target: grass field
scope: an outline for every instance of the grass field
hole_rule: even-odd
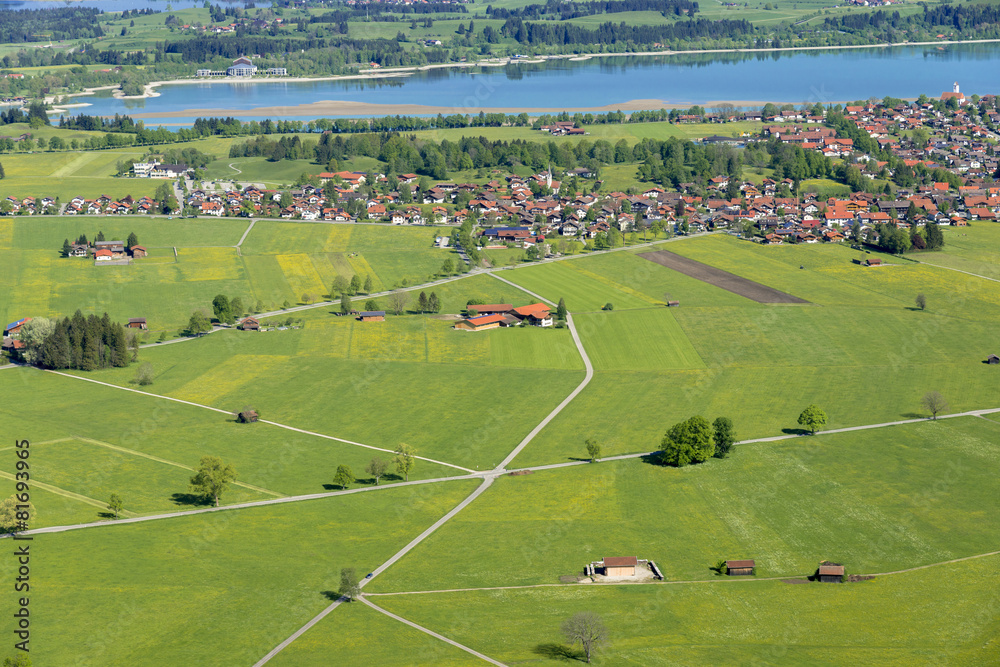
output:
[[[214,334],[197,341],[142,350],[141,360],[152,362],[157,377],[147,390],[236,412],[251,403],[268,419],[389,449],[405,441],[422,455],[471,468],[496,465],[582,378],[582,364],[566,330],[505,329],[475,334],[452,330],[448,322],[418,316],[393,318],[381,323],[359,323],[350,318],[311,318],[304,329],[253,334],[234,331]],[[134,377],[134,368],[93,373],[96,378],[124,385]]]
[[[789,585],[779,581],[682,585],[567,587],[380,597],[371,598],[377,604],[507,664],[555,665],[584,660],[578,647],[567,647],[559,626],[580,610],[599,613],[608,629],[608,644],[595,654],[594,665],[686,665],[758,663],[771,665],[908,664],[980,665],[996,662],[1000,656],[998,643],[997,600],[991,582],[1000,557],[992,557],[848,585],[824,584]],[[335,637],[328,634],[331,651]]]
[[[1000,253],[997,249],[1000,245],[1000,224],[988,222],[975,222],[970,226],[962,228],[943,228],[946,242],[945,248],[941,252],[923,253],[910,256],[919,261],[934,265],[948,267],[995,279],[1000,279]]]
[[[32,571],[31,608],[49,610],[31,617],[32,660],[39,664],[117,664],[172,665],[183,664],[224,665],[251,664],[330,603],[327,591],[337,590],[341,567],[354,567],[363,576],[405,545],[412,537],[453,507],[476,486],[473,480],[268,507],[173,519],[128,526],[113,526],[35,537],[31,553],[47,563]],[[13,579],[15,566],[8,560],[0,568],[4,576]],[[12,617],[2,624],[9,635],[14,624]],[[178,637],[198,638],[194,641],[177,641]]]
[[[999,315],[992,282],[898,259],[882,270],[867,270],[850,263],[857,253],[839,245],[768,248],[717,236],[668,244],[674,251],[809,300],[807,305],[763,305],[700,282],[626,252],[583,258],[504,273],[520,284],[553,300],[564,296],[569,309],[578,313],[581,337],[598,370],[593,381],[518,459],[519,465],[537,465],[579,456],[585,439],[593,436],[603,443],[606,455],[655,449],[668,426],[693,414],[734,418],[742,437],[764,437],[794,427],[799,411],[813,401],[827,411],[831,428],[893,420],[921,413],[920,398],[931,389],[945,394],[953,411],[1000,406],[995,374],[981,363],[992,347],[993,323]],[[658,325],[650,319],[668,316],[657,309],[668,296],[682,305]],[[931,306],[920,312],[912,304],[917,291],[925,293]],[[616,310],[598,315],[579,315],[611,301]],[[628,429],[621,428],[622,415],[628,415]]]
[[[209,307],[215,295],[239,296],[249,307],[260,301],[267,310],[279,309],[285,301],[297,305],[307,293],[317,300],[328,297],[336,275],[372,277],[375,291],[391,289],[406,282],[413,284],[435,278],[445,259],[457,257],[453,250],[432,247],[438,229],[296,223],[259,221],[246,239],[240,253],[234,248],[250,222],[231,220],[167,220],[134,218],[78,217],[36,219],[21,217],[0,220],[0,279],[14,288],[0,295],[0,312],[9,322],[27,316],[67,316],[79,308],[86,313],[107,311],[115,320],[146,316],[152,333],[174,332],[185,326],[193,309]],[[95,267],[92,260],[59,257],[64,239],[74,240],[82,233],[92,240],[102,230],[108,239],[125,239],[133,230],[152,255],[127,266]]]
[[[0,412],[12,431],[33,441],[32,468],[34,480],[49,487],[38,505],[37,527],[99,520],[112,492],[122,496],[127,513],[137,515],[189,509],[203,505],[201,500],[190,496],[188,482],[203,455],[218,456],[235,467],[238,482],[249,486],[233,486],[222,498],[224,504],[338,490],[332,481],[337,465],[347,464],[361,481],[358,485],[372,485],[363,469],[374,455],[389,459],[391,455],[262,424],[245,427],[224,414],[32,370],[6,371],[0,391],[5,403]],[[461,473],[455,469],[420,461],[412,475],[416,479],[446,476]],[[80,420],[51,417],[51,405],[61,404],[68,413],[89,416]],[[0,472],[13,473],[15,456],[5,447]],[[6,491],[14,486],[6,477],[0,484]],[[396,474],[390,474],[381,483],[398,481]]]
[[[738,446],[728,459],[680,469],[660,467],[637,459],[584,465],[498,480],[479,503],[470,506],[372,586],[375,592],[559,583],[559,576],[581,574],[584,564],[605,556],[630,555],[656,560],[667,581],[708,580],[718,577],[710,568],[720,559],[755,558],[759,577],[810,576],[821,559],[845,564],[849,573],[884,572],[995,551],[1000,525],[987,500],[995,493],[990,462],[1000,459],[1000,425],[973,416],[860,432]],[[479,550],[486,542],[494,545],[488,555]],[[502,542],[489,542],[490,535],[504,535]]]

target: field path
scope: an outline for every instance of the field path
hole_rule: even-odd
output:
[[[107,509],[107,503],[51,485],[32,479],[30,484],[35,487],[63,497],[82,502],[89,505],[102,509]],[[0,471],[0,478],[8,479],[12,481],[16,480],[15,475],[4,471]],[[122,514],[135,516],[133,512],[122,510]]]
[[[1000,282],[1000,279],[993,278],[955,268],[934,264],[920,260],[915,260],[920,264],[931,266],[936,268],[958,272],[967,275],[994,282]]]
[[[360,581],[359,587],[363,588],[367,583],[376,577],[401,558],[482,494],[493,482],[493,477],[484,477],[481,485],[473,492],[447,513],[372,572],[370,576]],[[259,667],[263,665],[339,606],[346,598],[341,597],[326,608],[262,658],[253,667]],[[414,627],[445,641],[450,641],[411,623]],[[483,656],[479,656],[495,664],[499,664]],[[464,650],[472,651],[455,643]],[[407,621],[397,617],[393,617],[403,622]]]
[[[415,623],[379,607],[368,600],[364,597],[360,597],[360,601],[375,610],[391,618],[407,625],[469,653],[487,662],[500,667],[505,667],[504,663],[499,662],[487,656],[446,637],[434,632]]]

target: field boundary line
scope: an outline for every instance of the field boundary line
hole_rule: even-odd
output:
[[[110,383],[53,370],[47,370],[46,372],[66,377],[155,398],[167,400],[232,416],[233,412],[165,395],[155,394]],[[259,420],[259,422],[285,429],[313,436],[374,450],[395,454],[394,450],[377,447],[303,429],[267,420]],[[461,470],[470,473],[477,472],[464,467],[420,456],[415,456],[417,459]]]
[[[33,486],[60,496],[81,502],[102,509],[107,509],[107,503],[52,485],[32,479],[30,483]],[[15,475],[4,471],[0,471],[0,477],[14,481],[16,481]],[[135,516],[134,512],[122,510],[123,514]]]
[[[158,457],[154,455],[144,453],[122,447],[98,440],[81,436],[73,436],[76,440],[128,454],[151,460],[168,465],[184,469],[193,472],[198,471],[194,468],[183,464]],[[279,498],[286,496],[283,494],[236,480],[232,482],[234,485],[249,489]]]
[[[430,636],[454,646],[468,653],[498,667],[506,667],[506,665],[466,646],[415,623],[405,618],[390,612],[372,603],[363,596],[359,596],[359,601],[378,612],[407,625]]]

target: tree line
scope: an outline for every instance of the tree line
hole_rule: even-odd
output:
[[[561,2],[557,0],[548,0],[546,4],[534,4],[512,9],[488,6],[486,12],[488,17],[495,19],[519,18],[533,20],[547,19],[552,20],[565,20],[600,14],[607,14],[638,11],[652,11],[659,12],[665,16],[671,15],[680,16],[684,15],[692,16],[699,11],[698,2],[690,0],[606,0],[602,2]]]
[[[137,343],[133,336],[133,353],[129,352],[129,338],[122,324],[112,321],[106,312],[101,318],[93,314],[86,317],[78,309],[73,316],[51,322],[51,329],[37,340],[36,356],[26,360],[47,369],[71,369],[87,371],[113,367],[125,367],[137,357]],[[30,348],[34,347],[34,342],[30,341],[25,343]]]

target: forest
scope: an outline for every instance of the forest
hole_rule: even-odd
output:
[[[534,4],[519,8],[511,9],[488,6],[486,12],[490,18],[499,19],[518,18],[530,20],[552,19],[557,20],[564,20],[600,14],[643,11],[656,11],[664,15],[693,16],[699,9],[698,2],[690,0],[610,0],[591,2],[560,2],[556,0],[550,0],[544,5]]]

